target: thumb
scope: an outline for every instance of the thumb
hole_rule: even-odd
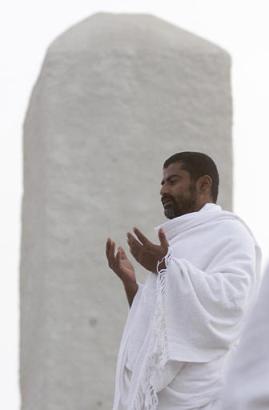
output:
[[[168,249],[169,245],[168,241],[167,240],[164,232],[161,227],[161,229],[159,229],[158,234],[161,246],[166,249]]]

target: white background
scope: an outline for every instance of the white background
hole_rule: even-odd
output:
[[[269,237],[267,217],[269,197],[267,172],[269,160],[268,155],[268,136],[269,132],[268,117],[269,30],[267,6],[268,0],[163,0],[132,0],[91,1],[81,0],[70,1],[56,0],[37,1],[32,0],[16,1],[9,0],[0,11],[0,83],[0,184],[1,188],[0,215],[0,270],[1,274],[0,295],[0,408],[7,410],[18,410],[20,405],[18,368],[19,364],[19,265],[22,182],[22,125],[30,93],[39,71],[47,46],[54,38],[72,25],[98,11],[127,12],[145,12],[154,14],[202,36],[229,50],[233,60],[234,130],[234,209],[250,226],[261,245],[266,259],[269,254],[268,244]]]

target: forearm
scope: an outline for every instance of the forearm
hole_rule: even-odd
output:
[[[130,307],[131,307],[133,300],[138,290],[138,284],[136,282],[133,282],[129,283],[123,283],[125,291],[128,301]]]

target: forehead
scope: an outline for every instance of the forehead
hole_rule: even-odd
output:
[[[177,162],[170,164],[167,168],[163,168],[163,177],[166,178],[167,178],[172,175],[181,175],[179,176],[189,175],[189,173],[184,169],[183,168],[183,164],[179,162]]]
[[[170,164],[167,168],[163,168],[163,177],[161,182],[161,186],[162,185],[171,178],[175,176],[179,176],[181,179],[189,182],[190,180],[190,176],[189,172],[184,169],[182,164],[178,162]]]

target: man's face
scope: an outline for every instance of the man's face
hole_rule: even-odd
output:
[[[186,170],[182,169],[182,166],[180,162],[170,164],[167,168],[163,168],[163,179],[161,183],[162,186],[160,192],[161,196],[161,200],[163,204],[164,208],[164,213],[167,218],[171,219],[197,210],[197,198],[198,196],[195,182],[191,180],[190,174]]]

